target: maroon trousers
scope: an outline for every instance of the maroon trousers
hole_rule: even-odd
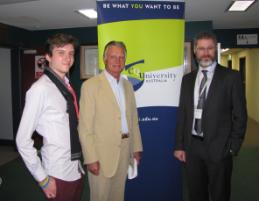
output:
[[[56,198],[52,199],[54,198],[50,199],[46,198],[47,201],[81,201],[81,197],[83,189],[83,177],[80,179],[75,181],[69,182],[65,181],[55,178],[57,189],[57,191]]]

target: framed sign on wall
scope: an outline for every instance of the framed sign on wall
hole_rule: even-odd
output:
[[[80,49],[80,78],[83,79],[87,79],[99,73],[98,58],[98,46],[96,45],[92,45],[88,46],[81,46]]]

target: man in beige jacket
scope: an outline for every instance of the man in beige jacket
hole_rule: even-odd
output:
[[[84,159],[84,163],[87,167],[89,180],[91,201],[124,201],[124,192],[128,166],[135,158],[139,165],[140,159],[140,154],[142,151],[142,144],[138,122],[138,117],[133,89],[131,84],[125,79],[121,75],[122,70],[124,69],[126,57],[126,48],[123,42],[111,41],[106,46],[104,50],[103,57],[105,66],[105,70],[100,74],[84,82],[81,89],[79,128],[79,133]]]

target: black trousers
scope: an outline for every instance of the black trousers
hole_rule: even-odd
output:
[[[213,162],[203,157],[201,157],[195,154],[187,154],[186,165],[186,169],[187,183],[189,195],[189,201],[230,201],[231,187],[231,178],[232,172],[233,162],[232,155],[222,160],[217,162]]]

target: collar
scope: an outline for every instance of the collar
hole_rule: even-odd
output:
[[[69,84],[69,80],[67,76],[64,77],[64,79],[62,79],[49,67],[47,67],[43,70],[48,71],[54,75],[61,83],[65,84],[66,87],[66,84]]]
[[[122,76],[120,76],[118,83],[116,78],[114,78],[105,68],[104,73],[106,77],[110,83],[114,84],[117,83],[115,84],[120,84],[122,81]]]
[[[69,84],[70,83],[68,78],[65,76],[64,79],[65,84]]]
[[[210,73],[213,73],[215,70],[217,63],[215,60],[211,65],[205,68],[204,68],[200,66],[199,67],[199,72],[200,74],[202,70],[206,70]]]

